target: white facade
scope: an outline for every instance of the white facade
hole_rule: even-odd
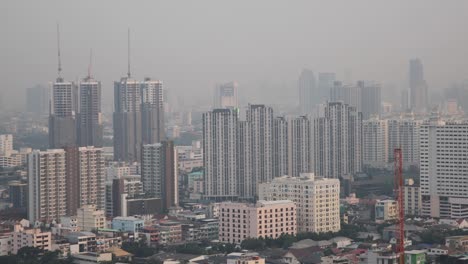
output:
[[[277,238],[282,234],[287,234],[296,235],[296,207],[294,203],[288,200],[272,201],[264,201],[260,200],[256,204],[224,202],[220,204],[219,233],[219,241],[226,243],[233,243],[240,244],[245,238],[255,238],[264,237]]]
[[[338,178],[356,173],[361,171],[362,167],[362,117],[361,113],[356,111],[356,108],[340,102],[329,102],[325,109],[325,117],[318,118],[314,120],[314,158],[315,174],[330,178]]]
[[[412,165],[419,166],[419,142],[420,144],[419,135],[419,129],[422,122],[411,117],[404,117],[397,119],[388,119],[388,150],[389,162],[394,162],[394,148],[401,148],[402,150],[403,165],[406,167]]]
[[[362,135],[363,155],[363,165],[374,167],[379,167],[381,168],[386,166],[388,162],[388,129],[386,120],[382,120],[375,118],[363,121]]]
[[[203,114],[203,139],[205,178],[205,197],[209,199],[223,199],[229,197],[237,197],[239,193],[237,178],[237,150],[236,146],[237,132],[237,124],[238,116],[237,111],[226,109],[217,109]]]
[[[271,107],[263,105],[249,105],[247,112],[247,120],[250,124],[251,132],[251,155],[252,181],[250,183],[254,191],[254,195],[256,195],[258,183],[267,182],[271,181],[273,177],[273,110]]]
[[[340,205],[339,199],[340,187],[340,183],[338,179],[331,179],[316,177],[310,173],[305,173],[298,177],[292,177],[286,176],[275,178],[271,183],[263,183],[259,185],[259,199],[266,200],[291,200],[297,205],[297,224],[298,232],[336,232],[340,230],[340,215],[339,211]]]
[[[288,120],[284,117],[276,117],[273,122],[273,152],[274,166],[273,171],[274,177],[282,176],[288,174],[289,170],[288,171],[289,166],[288,161],[289,163],[289,140],[288,142],[289,137]]]
[[[106,221],[105,214],[103,210],[98,210],[95,205],[86,205],[78,208],[76,217],[78,226],[80,231],[91,231],[99,229],[102,229],[106,227]]]
[[[61,216],[66,216],[66,194],[65,190],[66,180],[65,150],[61,149],[53,149],[45,151],[33,151],[28,157],[28,186],[29,190],[28,201],[28,219],[32,222],[37,220],[41,221],[50,222],[53,220],[59,220]]]
[[[420,181],[422,200],[422,215],[440,218],[453,219],[468,218],[468,164],[465,159],[468,155],[468,123],[463,122],[453,123],[444,122],[433,118],[432,120],[423,124],[420,131],[420,150],[421,156],[420,177]]]
[[[302,173],[309,173],[313,172],[312,155],[312,144],[311,123],[307,116],[301,116],[300,117],[292,118],[288,120],[289,126],[288,137],[289,135],[288,144],[289,147],[288,152],[289,161],[288,162],[289,167],[288,175],[295,177],[297,177]],[[282,174],[277,176],[283,176]]]

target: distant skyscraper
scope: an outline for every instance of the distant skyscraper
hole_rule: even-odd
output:
[[[416,112],[421,112],[427,110],[428,102],[428,89],[427,84],[424,78],[424,72],[423,65],[419,59],[412,59],[409,63],[409,82],[411,109]]]
[[[364,121],[372,117],[380,117],[381,107],[382,102],[381,97],[381,88],[379,84],[371,82],[365,81],[357,81],[357,85],[361,90],[361,109]]]
[[[65,81],[61,76],[62,67],[61,69],[60,47],[59,30],[57,25],[58,56],[58,77],[55,82],[51,84],[52,88],[52,99],[50,103],[49,124],[49,144],[50,148],[60,148],[64,147],[75,146],[77,142],[76,137],[76,133],[77,133],[75,116],[78,110],[78,90],[74,83]]]
[[[312,161],[312,142],[311,127],[310,120],[305,116],[302,116],[289,120],[290,130],[289,134],[290,138],[289,142],[290,142],[289,146],[291,149],[289,152],[290,161],[289,172],[288,176],[297,177],[302,173],[308,173],[313,172]]]
[[[114,137],[114,160],[127,161],[140,161],[142,139],[141,108],[140,82],[129,77],[124,77],[118,82],[114,82],[114,104],[115,104],[113,117]]]
[[[59,148],[76,145],[76,121],[75,117],[76,101],[76,86],[71,82],[66,82],[60,76],[52,85],[52,94],[51,109],[49,119],[49,144],[50,148]]]
[[[389,149],[388,146],[388,124],[387,120],[383,120],[374,118],[367,120],[363,121],[362,135],[363,163],[365,165],[373,167],[379,167],[383,168],[389,163],[388,156]]]
[[[50,222],[54,220],[59,220],[59,218],[66,215],[67,197],[65,188],[66,182],[66,171],[65,152],[62,148],[44,151],[35,151],[28,155],[28,161],[28,218],[31,222],[38,221]]]
[[[251,155],[252,161],[252,170],[253,180],[252,184],[256,195],[257,183],[268,182],[273,178],[273,108],[263,105],[249,105],[247,112],[247,121],[250,122],[251,130],[251,147],[252,151]]]
[[[400,117],[402,118],[388,119],[388,152],[389,162],[394,162],[394,148],[401,148],[402,150],[403,166],[419,166],[420,156],[420,148],[419,150],[420,142],[420,134],[419,132],[422,121],[420,120],[416,120],[412,117]]]
[[[144,82],[141,83],[142,103],[142,140],[143,144],[152,144],[160,142],[165,136],[164,124],[163,85],[162,81],[156,80],[151,80],[150,78],[146,78]]]
[[[468,216],[468,165],[466,161],[468,154],[468,123],[462,122],[445,122],[441,121],[436,118],[432,118],[429,122],[424,123],[421,127],[420,132],[420,151],[421,155],[420,178],[420,189],[422,197],[422,215],[438,218],[447,219],[466,219]]]
[[[273,122],[273,154],[274,164],[273,173],[273,177],[277,177],[281,176],[288,175],[289,171],[288,169],[289,167],[289,144],[290,146],[289,137],[289,131],[288,122],[285,117],[276,117]]]
[[[329,102],[325,110],[325,117],[317,118],[314,122],[314,150],[315,168],[316,174],[331,178],[339,178],[345,176],[354,174],[361,171],[362,167],[362,117],[361,113],[356,111],[356,108],[340,102]]]
[[[173,141],[164,141],[160,143],[143,145],[142,164],[142,180],[144,193],[154,197],[161,198],[163,203],[163,211],[178,206],[178,180],[177,159],[177,155],[175,151]]]
[[[103,144],[103,129],[102,124],[101,101],[101,83],[88,76],[80,84],[80,109],[78,125],[79,129],[78,140],[80,146],[92,146],[101,147]]]
[[[343,103],[356,108],[358,110],[356,111],[361,111],[362,105],[361,101],[362,97],[361,91],[360,87],[352,85],[344,85],[339,81],[335,81],[333,86],[330,90],[330,102],[343,102]]]
[[[320,103],[323,103],[329,100],[330,93],[330,89],[333,87],[335,80],[336,82],[336,77],[335,73],[325,72],[320,72],[322,73],[318,73],[318,94],[320,101]]]
[[[214,110],[203,114],[203,160],[205,171],[205,197],[208,199],[217,199],[219,200],[237,198],[239,194],[238,180],[237,151],[236,145],[237,135],[237,130],[238,114],[237,110],[225,109],[214,109]]]
[[[299,91],[299,95],[300,113],[304,115],[309,114],[313,112],[316,104],[320,103],[320,96],[317,89],[315,77],[312,71],[308,69],[303,69],[299,77],[298,84]]]
[[[38,85],[33,87],[26,90],[26,107],[28,112],[35,113],[41,115],[47,115],[49,112],[49,100],[50,98],[49,89]]]
[[[227,82],[229,83],[220,84],[216,85],[215,89],[214,98],[214,108],[237,108],[238,106],[238,86],[237,82]]]

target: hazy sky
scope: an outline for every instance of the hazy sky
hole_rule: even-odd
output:
[[[5,95],[13,94],[15,100],[2,100],[10,105],[14,102],[23,103],[22,91],[38,83],[46,84],[57,77],[56,22],[60,22],[62,52],[63,78],[70,80],[76,80],[86,76],[90,47],[94,52],[93,74],[102,82],[105,95],[112,95],[113,81],[127,74],[127,27],[132,29],[132,72],[134,77],[141,79],[146,76],[162,79],[172,94],[178,94],[187,104],[210,100],[214,82],[237,80],[242,95],[254,102],[294,102],[296,98],[296,80],[303,66],[315,71],[336,71],[340,77],[347,71],[352,73],[352,79],[373,79],[386,84],[393,83],[401,90],[407,78],[408,59],[415,57],[422,59],[430,89],[445,88],[448,83],[468,78],[468,1],[397,0],[289,1],[259,0],[126,1],[106,0],[92,1],[4,0],[0,12],[0,29],[1,37],[0,62],[1,92]]]

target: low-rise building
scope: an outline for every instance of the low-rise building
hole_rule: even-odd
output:
[[[143,228],[144,224],[144,220],[134,217],[115,217],[112,221],[112,228],[115,229],[126,232],[131,232],[133,233],[138,232]]]
[[[73,263],[78,264],[90,264],[94,263],[111,262],[112,260],[112,253],[101,253],[87,252],[85,253],[84,253],[72,255]]]
[[[274,178],[270,183],[263,183],[259,184],[259,199],[272,201],[279,200],[291,200],[296,204],[297,210],[297,222],[298,232],[336,232],[340,230],[340,204],[339,200],[340,190],[340,183],[338,179],[332,179],[319,177],[315,177],[313,173],[302,173],[300,177],[292,177],[286,176]]]
[[[412,250],[408,251],[405,251],[405,263],[408,264],[425,264],[426,262],[426,251],[424,250]]]
[[[247,238],[255,238],[264,237],[277,238],[282,234],[286,234],[295,235],[297,231],[296,212],[296,205],[291,200],[267,201],[261,200],[254,204],[226,202],[220,204],[219,240],[224,243],[240,243]]]
[[[397,219],[397,202],[394,200],[387,199],[389,200],[381,200],[376,202],[375,207],[375,220],[378,224],[383,222]]]
[[[73,244],[78,246],[78,250],[76,250],[80,253],[87,252],[96,252],[97,244],[96,240],[96,236],[94,233],[88,232],[73,232],[64,237],[67,239],[70,244]]]
[[[97,210],[96,205],[85,205],[80,208],[78,208],[76,217],[78,226],[81,231],[90,231],[105,228],[106,222],[105,216],[105,212],[102,210]]]
[[[52,237],[51,232],[43,232],[38,228],[27,229],[17,223],[14,227],[14,230],[12,234],[12,254],[17,254],[18,250],[24,247],[34,247],[38,248],[42,250],[48,251],[51,249],[52,241]]]
[[[8,233],[4,234],[0,234],[0,256],[4,256],[9,255],[12,253],[12,238],[13,240],[12,234]]]
[[[468,251],[468,235],[463,235],[461,236],[454,236],[446,237],[445,239],[446,243],[445,245],[451,249],[458,250]]]
[[[178,222],[168,221],[159,224],[159,243],[162,245],[174,244],[182,242],[182,227],[181,223]]]

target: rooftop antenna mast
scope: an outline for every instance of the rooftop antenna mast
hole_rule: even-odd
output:
[[[61,79],[61,73],[62,69],[61,64],[61,60],[60,43],[60,36],[59,23],[57,23],[57,42],[58,58],[58,78]]]
[[[91,79],[92,77],[91,73],[92,67],[92,55],[93,57],[92,49],[90,49],[90,55],[89,59],[88,72],[87,79]]]
[[[130,64],[130,28],[128,28],[128,70],[127,75],[129,79],[131,77]]]

